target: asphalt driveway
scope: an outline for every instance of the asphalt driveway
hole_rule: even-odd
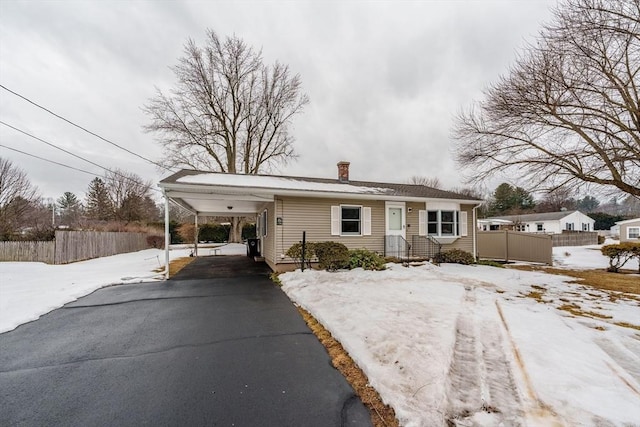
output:
[[[0,425],[131,426],[135,425],[236,426],[371,426],[368,412],[341,375],[331,365],[326,351],[307,327],[287,297],[261,272],[251,270],[249,274],[231,268],[235,276],[203,279],[175,279],[165,282],[117,286],[103,289],[0,336]]]

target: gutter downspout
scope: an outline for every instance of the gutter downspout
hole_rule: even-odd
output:
[[[165,280],[169,279],[169,247],[170,243],[169,220],[169,200],[164,189],[163,188],[163,193],[165,204],[164,202],[165,218],[164,220],[165,224],[165,267],[164,278]]]
[[[473,253],[474,259],[477,263],[478,258],[477,253],[477,214],[476,209],[482,206],[482,204],[478,204],[472,208],[473,231]]]

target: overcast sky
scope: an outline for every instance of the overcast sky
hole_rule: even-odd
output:
[[[262,48],[265,62],[281,61],[301,76],[310,103],[294,122],[295,149],[300,158],[277,171],[281,174],[336,178],[339,160],[351,161],[350,179],[404,183],[412,176],[438,176],[446,188],[462,185],[461,171],[453,161],[451,131],[454,114],[482,97],[482,90],[507,70],[521,48],[536,37],[542,23],[549,20],[555,0],[506,1],[220,1],[0,1],[0,6],[0,84],[76,123],[144,157],[159,160],[160,146],[141,127],[149,121],[140,109],[154,93],[154,87],[170,88],[175,79],[169,67],[176,64],[188,37],[201,43],[208,27],[222,36],[235,34],[257,49]],[[101,165],[134,172],[155,183],[166,175],[150,164],[77,129],[0,88],[0,120]],[[83,197],[92,176],[58,166],[0,147],[0,154],[22,168],[44,197],[58,197],[67,190]],[[101,175],[102,170],[0,124],[0,144]]]

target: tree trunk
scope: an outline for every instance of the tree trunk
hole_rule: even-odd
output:
[[[244,218],[232,217],[230,220],[231,225],[229,233],[229,237],[228,242],[231,243],[242,243],[242,230],[245,223]]]

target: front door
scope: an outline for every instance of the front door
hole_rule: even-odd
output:
[[[385,256],[393,256],[401,258],[406,258],[408,255],[408,246],[406,240],[406,227],[405,202],[386,202],[385,211],[386,232],[385,233]]]

